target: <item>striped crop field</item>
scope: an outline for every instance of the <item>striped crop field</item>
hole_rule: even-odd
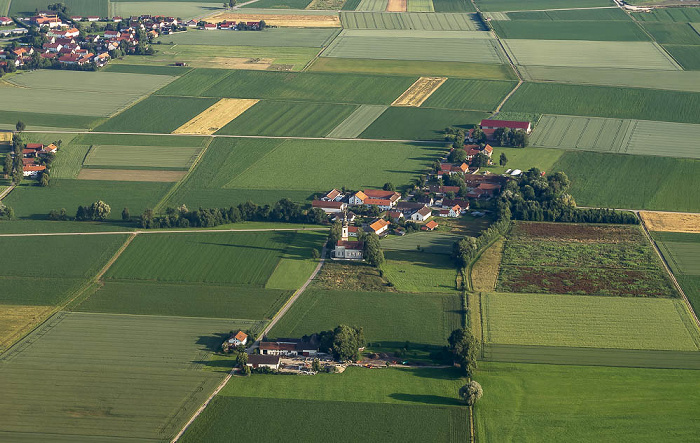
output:
[[[388,0],[361,0],[359,4],[355,10],[359,11],[382,12],[386,10],[388,4]]]
[[[160,169],[187,169],[201,151],[201,147],[180,147],[176,148],[166,147],[122,146],[110,145],[93,146],[86,155],[83,165],[96,168],[115,167],[127,167],[143,169],[155,168]]]
[[[531,137],[531,146],[594,151],[700,159],[700,150],[696,142],[700,137],[700,124],[693,124],[623,119],[550,115],[543,115]]]
[[[563,21],[541,20],[512,20],[508,21],[492,21],[491,24],[499,37],[506,39],[570,40],[593,41],[650,41],[649,36],[634,22],[629,20],[623,21]]]
[[[434,12],[434,8],[432,0],[407,0],[407,11],[410,12],[426,13],[427,12]]]
[[[437,31],[482,31],[486,30],[475,14],[465,13],[437,13],[429,14],[408,12],[404,13],[372,12],[350,12],[344,11],[339,14],[344,29],[369,29],[392,30],[414,30]]]
[[[349,116],[331,131],[327,135],[328,138],[356,138],[380,116],[387,108],[387,106],[377,105],[361,105]]]
[[[694,242],[662,241],[658,243],[672,270],[676,273],[689,275],[700,276],[700,236],[695,236],[698,241]]]
[[[680,70],[679,66],[658,44],[650,42],[626,42],[602,41],[598,42],[574,40],[544,40],[506,39],[502,41],[506,49],[516,64],[523,65],[561,66],[582,67],[609,68],[650,69],[661,70]]]
[[[505,11],[509,12],[514,11],[544,10],[557,9],[579,8],[598,7],[609,7],[614,6],[613,0],[530,0],[526,1],[520,0],[477,0],[476,3],[479,7],[481,11]]]
[[[647,22],[700,22],[700,8],[682,7],[684,8],[660,8],[652,10],[650,13],[632,13],[637,20]]]
[[[423,103],[423,107],[429,107],[455,109],[485,110],[488,111],[493,110],[513,88],[516,82],[504,81],[492,81],[449,79]]]
[[[511,12],[505,14],[509,20],[527,20],[576,21],[619,21],[630,20],[629,16],[620,8],[603,8],[599,9],[572,9],[531,11]]]

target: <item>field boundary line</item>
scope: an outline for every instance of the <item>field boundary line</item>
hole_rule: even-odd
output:
[[[194,229],[188,230],[184,229],[168,230],[144,230],[122,231],[108,231],[86,232],[61,232],[39,233],[14,233],[0,234],[0,238],[4,237],[59,236],[82,235],[118,235],[141,234],[145,235],[154,234],[177,234],[200,233],[231,232],[259,232],[290,231],[320,231],[329,229],[323,226],[313,227],[302,226],[297,228],[271,228],[249,229]]]
[[[0,193],[0,201],[6,197],[16,186],[16,184],[12,183],[4,190]]]

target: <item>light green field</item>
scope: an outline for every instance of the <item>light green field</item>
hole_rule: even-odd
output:
[[[609,348],[691,351],[700,350],[700,334],[681,300],[561,295],[514,294],[483,294],[481,303],[484,339],[488,342],[507,344]]]
[[[579,9],[570,9],[531,11],[501,13],[509,20],[542,20],[561,21],[565,20],[574,21],[619,21],[630,20],[630,17],[620,8]]]
[[[108,116],[126,107],[138,99],[164,86],[175,78],[170,76],[105,72],[84,72],[53,70],[36,70],[11,77],[7,80],[11,85],[3,83],[0,87],[4,111],[33,112],[46,113],[53,109],[60,110],[60,114],[95,116]]]
[[[432,0],[407,0],[407,11],[410,12],[424,13],[429,12],[434,12],[434,9]]]
[[[202,150],[198,147],[181,147],[175,148],[151,146],[153,147],[115,145],[94,145],[85,158],[84,165],[95,167],[137,167],[146,169],[154,167],[161,169],[166,168],[182,169],[189,167]]]
[[[385,256],[387,261],[383,267],[384,275],[399,291],[424,293],[429,292],[442,292],[453,293],[456,289],[456,277],[457,273],[453,261],[447,255],[402,251],[386,251]]]
[[[242,32],[194,30],[190,29],[186,32],[167,35],[162,36],[159,40],[164,43],[173,43],[177,45],[237,46],[280,47],[314,47],[319,48],[324,46],[339,33],[339,29],[285,28],[272,28],[259,32]]]
[[[322,53],[322,57],[361,58],[385,59],[394,60],[416,60],[489,63],[500,64],[505,63],[506,59],[497,41],[491,38],[483,38],[489,35],[478,31],[471,31],[480,38],[471,38],[471,34],[465,33],[445,35],[450,31],[435,33],[437,38],[428,38],[424,34],[419,38],[404,34],[393,36],[378,34],[378,31],[352,30],[344,30]]]
[[[671,57],[656,44],[649,42],[596,42],[573,40],[540,40],[506,39],[502,41],[514,62],[519,65],[561,66],[599,68],[619,68],[665,70],[679,70],[680,68]]]
[[[665,242],[658,242],[661,249],[670,266],[674,273],[699,276],[700,274],[700,242]]]
[[[162,15],[179,17],[185,19],[211,14],[223,10],[220,3],[204,2],[162,1],[115,1],[111,3],[112,14],[115,16],[127,17],[145,15]]]
[[[533,167],[535,167],[543,171],[549,172],[564,152],[563,150],[547,148],[540,148],[528,147],[523,149],[519,148],[495,147],[491,158],[500,159],[501,152],[505,154],[507,158],[507,163],[505,167],[497,164],[486,169],[494,173],[503,173],[508,169],[518,169],[526,171]]]
[[[387,251],[416,251],[418,246],[424,251],[428,253],[439,254],[452,254],[452,244],[461,238],[459,235],[442,232],[417,232],[409,235],[401,236],[390,236],[382,239],[381,244],[383,249]]]
[[[339,16],[344,29],[368,29],[405,30],[452,31],[474,31],[485,30],[475,14],[463,13],[442,13],[426,14],[420,13],[356,12],[342,11]]]
[[[588,85],[615,86],[700,92],[700,72],[694,71],[664,71],[641,69],[595,68],[550,66],[520,66],[519,70],[526,80]]]
[[[331,131],[327,135],[328,138],[356,138],[380,116],[387,108],[387,106],[377,105],[361,105],[350,115]]]
[[[473,110],[482,110],[489,111],[495,109],[498,105],[513,88],[516,84],[515,82],[449,79],[444,83],[420,106],[427,107]]]
[[[222,335],[233,329],[247,329],[249,323],[232,320],[74,313],[63,313],[54,317],[0,359],[0,387],[3,393],[0,403],[0,411],[3,417],[0,427],[4,440],[53,440],[57,434],[66,441],[110,441],[104,437],[140,439],[171,439],[223,378],[223,374],[200,369],[209,361],[212,350],[220,345]],[[41,410],[42,420],[36,420],[36,410]],[[47,377],[46,372],[50,367],[51,376]]]
[[[692,22],[700,22],[700,8],[683,7],[681,8],[657,8],[648,13],[633,13],[635,18],[640,21],[681,22],[685,23]]]
[[[650,41],[650,38],[639,25],[624,17],[622,21],[611,21],[603,20],[599,21],[549,20],[522,20],[492,21],[491,24],[497,34],[504,39],[568,40],[591,41]]]
[[[63,2],[69,9],[69,14],[80,15],[95,15],[105,17],[108,15],[109,3],[107,0],[67,0]],[[47,4],[47,0],[11,0],[10,14],[15,15],[24,15],[29,16],[33,15],[36,10],[46,10],[50,0]]]
[[[382,12],[385,11],[389,0],[361,0],[359,4],[354,10],[359,11]]]
[[[695,143],[700,136],[700,125],[690,124],[638,120],[567,116],[544,115],[541,119],[531,137],[531,146],[587,150],[644,155],[693,158],[700,159],[700,150]]]
[[[11,0],[0,0],[0,15],[5,16],[8,14],[10,3]]]
[[[531,0],[524,2],[521,0],[480,0],[475,2],[482,11],[518,11],[539,10],[558,9],[577,8],[600,7],[609,7],[614,6],[612,0],[578,0],[574,1],[570,0]]]

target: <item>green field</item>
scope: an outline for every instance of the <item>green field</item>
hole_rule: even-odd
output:
[[[185,74],[191,70],[191,68],[171,66],[155,66],[141,65],[121,64],[113,62],[110,62],[107,66],[103,68],[103,71],[122,73],[144,74],[157,75],[180,76]]]
[[[696,312],[700,309],[700,235],[694,234],[664,233],[654,233],[653,235],[666,260],[690,302]]]
[[[700,45],[665,45],[663,46],[685,70],[700,70]]]
[[[432,0],[407,0],[407,12],[424,13],[429,13],[435,12],[433,5]]]
[[[232,170],[226,176],[229,180],[222,187],[235,189],[292,190],[318,192],[335,187],[345,186],[351,189],[361,189],[367,187],[380,187],[388,181],[400,186],[407,184],[419,174],[428,168],[434,159],[443,152],[443,148],[423,144],[373,142],[303,140],[278,141],[278,145],[269,152],[254,159],[247,168],[237,173]],[[378,153],[392,159],[390,164],[379,162],[367,162],[362,166],[363,173],[358,175],[353,168],[338,169],[331,167],[336,158],[342,157],[349,149],[357,159],[370,158]],[[281,165],[284,165],[284,180],[278,180]],[[280,192],[278,199],[285,196],[284,192]]]
[[[309,0],[260,0],[250,5],[250,7],[255,8],[285,9],[293,9],[302,10],[306,8],[311,1]]]
[[[445,31],[473,31],[486,30],[475,14],[440,13],[428,14],[416,12],[397,13],[383,12],[341,12],[340,19],[344,29],[367,29]]]
[[[533,132],[530,145],[535,146],[561,148],[565,149],[662,156],[700,159],[700,152],[695,143],[700,135],[700,125],[691,124],[634,120],[544,115],[538,123],[537,130]],[[663,144],[667,149],[659,149]]]
[[[331,131],[327,133],[327,137],[332,138],[356,138],[379,117],[382,113],[386,111],[387,106],[377,105],[361,105],[351,114]]]
[[[490,343],[525,345],[664,350],[693,351],[700,350],[700,334],[681,300],[615,298],[583,296],[526,294],[483,294],[481,298],[484,340]]]
[[[487,442],[518,441],[552,441],[585,442],[595,441],[652,442],[664,440],[693,441],[700,430],[700,426],[694,418],[697,413],[699,380],[696,371],[542,365],[483,363],[476,378],[483,386],[484,396],[475,408],[475,429],[480,441]],[[650,379],[654,381],[655,389],[648,389]],[[584,401],[593,397],[596,401]]]
[[[533,167],[549,172],[560,157],[564,151],[550,148],[535,148],[531,147],[522,149],[518,148],[496,147],[491,157],[500,158],[501,153],[506,154],[508,162],[505,166],[493,166],[486,169],[494,173],[503,173],[508,169],[518,169],[525,171]]]
[[[485,112],[450,110],[446,109],[401,107],[390,107],[361,134],[359,138],[376,139],[405,140],[444,140],[444,128],[451,127],[470,128],[490,115]]]
[[[0,93],[3,98],[3,111],[9,111],[50,114],[49,109],[61,109],[60,115],[71,115],[101,117],[106,117],[126,107],[135,101],[172,81],[173,77],[160,75],[135,74],[112,72],[86,72],[43,70],[36,70],[13,76],[0,86]],[[43,126],[60,126],[50,121],[34,123]],[[86,125],[79,123],[81,128]]]
[[[445,345],[448,336],[455,329],[461,327],[462,320],[460,295],[415,294],[384,292],[367,292],[327,291],[311,288],[304,293],[270,332],[269,337],[300,337],[307,334],[331,329],[340,324],[355,325],[363,328],[366,339],[377,347],[402,347],[407,340],[417,347]]]
[[[303,137],[324,137],[348,117],[357,109],[357,105],[348,105],[329,103],[288,102],[265,100],[257,103],[251,108],[219,130],[216,134],[232,135],[298,136]]]
[[[186,32],[162,36],[159,41],[179,45],[239,46],[280,47],[310,47],[319,48],[325,46],[339,31],[338,29],[288,28],[273,28],[258,32],[217,32],[194,30],[190,30]]]
[[[104,201],[111,206],[110,220],[116,220],[121,218],[121,210],[127,206],[133,214],[139,214],[146,208],[152,208],[165,193],[171,185],[171,183],[103,181],[58,179],[52,179],[49,187],[38,187],[31,183],[27,183],[17,188],[3,200],[5,204],[13,208],[18,218],[46,219],[49,210],[65,208],[70,216],[74,215],[79,205],[88,205],[98,200]]]
[[[559,10],[552,10],[513,12],[507,13],[508,20],[528,20],[577,21],[619,21],[630,20],[630,18],[621,8],[607,8],[603,9],[581,9]]]
[[[187,169],[201,152],[201,147],[179,147],[174,149],[170,147],[154,147],[111,145],[92,146],[85,158],[83,165],[96,168],[111,167],[130,167],[148,169],[152,168],[165,169]]]
[[[490,21],[498,36],[505,39],[569,40],[594,41],[650,41],[649,37],[637,24],[630,20],[622,21],[599,21],[541,20],[510,20],[506,21]]]
[[[401,292],[440,292],[453,293],[456,289],[456,279],[457,273],[453,262],[450,257],[443,254],[436,254],[402,251],[385,251],[386,261],[383,269],[385,277]]]
[[[492,111],[515,86],[515,82],[500,82],[494,81],[472,80],[449,79],[444,83],[420,106],[424,107]]]
[[[177,149],[180,148],[204,147],[210,139],[206,136],[189,136],[185,137],[176,135],[166,135],[162,134],[154,135],[132,134],[111,134],[85,133],[76,136],[71,143],[82,145],[117,145],[133,147],[168,147]],[[56,134],[51,137],[54,139],[65,135]]]
[[[682,7],[684,8],[662,8],[654,9],[649,13],[633,13],[635,19],[645,22],[651,22],[655,21],[664,22],[700,22],[700,8]]]
[[[84,15],[82,16],[94,15],[106,18],[109,14],[109,0],[66,0],[62,3],[67,6],[69,15]],[[10,4],[10,14],[15,15],[32,16],[36,10],[47,10],[48,5],[51,4],[51,0],[12,0]]]
[[[390,236],[382,240],[382,248],[386,251],[416,251],[419,245],[423,252],[437,254],[452,254],[452,244],[461,238],[460,236],[453,234],[441,232],[418,232],[410,235],[402,236]]]
[[[694,28],[689,23],[674,23],[652,22],[646,22],[643,26],[652,36],[658,43],[665,44],[688,45],[700,45],[700,36]]]
[[[158,133],[170,133],[218,101],[212,98],[174,97],[151,96],[138,103],[94,129],[100,132],[127,132]]]
[[[433,5],[436,12],[453,13],[468,12],[475,11],[475,7],[470,1],[466,0],[433,0]]]
[[[47,113],[39,113],[15,111],[8,111],[0,110],[0,129],[14,130],[17,121],[24,121],[27,130],[38,130],[46,128],[75,129],[89,129],[95,126],[104,119],[97,118],[97,117],[55,114]],[[1,87],[0,90],[5,90]]]
[[[208,233],[176,234],[158,234],[138,236],[129,246],[107,272],[106,278],[115,279],[146,280],[164,282],[216,283],[253,285],[262,287],[271,275],[284,252],[297,234],[293,232],[249,233],[212,232]]]
[[[697,111],[700,107],[700,93],[630,88],[621,88],[598,86],[585,86],[558,84],[533,83],[525,82],[504,105],[503,111],[536,112],[544,114],[557,114],[622,118],[690,123],[700,123],[700,115]]]
[[[700,212],[700,205],[696,196],[686,192],[679,192],[679,189],[695,189],[700,185],[699,178],[700,164],[698,160],[583,152],[569,152],[564,153],[553,167],[554,170],[565,171],[572,182],[571,192],[579,205],[586,206]]]
[[[158,91],[159,95],[173,95],[200,96],[210,87],[230,75],[230,71],[222,69],[216,69],[198,68],[190,71],[185,75]]]
[[[290,291],[240,287],[205,285],[148,283],[110,280],[75,310],[79,311],[124,314],[157,315],[188,317],[267,319],[272,317],[286,300],[292,295]]]
[[[139,439],[171,439],[224,376],[220,373],[200,370],[208,361],[212,350],[220,345],[222,336],[232,329],[249,329],[251,322],[217,319],[198,319],[77,313],[62,313],[54,317],[0,359],[0,387],[3,393],[0,408],[3,418],[0,429],[6,439],[54,440],[57,434],[64,441],[108,441],[106,437]],[[42,420],[36,420],[36,410],[41,410]],[[45,376],[50,367],[51,377]]]
[[[221,4],[210,2],[196,2],[180,1],[111,1],[112,14],[116,16],[127,17],[144,15],[162,15],[179,17],[185,19],[207,15],[211,14],[215,12],[223,11]]]
[[[385,11],[389,0],[361,0],[355,10],[360,11],[381,12]]]
[[[339,36],[323,51],[322,57],[358,58],[362,59],[415,60],[454,62],[469,62],[502,64],[507,61],[498,42],[487,33],[474,30],[470,33],[454,31],[445,31],[438,33],[427,31],[420,31],[436,35],[430,38],[424,34],[416,35],[414,31],[343,30]]]
[[[614,5],[611,0],[578,0],[574,1],[570,0],[531,0],[524,2],[521,0],[479,0],[475,2],[482,11],[518,11],[575,8],[601,7]]]
[[[540,40],[508,39],[502,41],[512,60],[519,65],[556,66],[610,68],[646,69],[665,70],[680,70],[679,66],[656,43],[635,41],[627,42],[602,41],[560,40]]]

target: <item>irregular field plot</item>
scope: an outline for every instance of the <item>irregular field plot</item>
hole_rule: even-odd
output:
[[[256,99],[222,99],[177,129],[172,133],[193,134],[213,134],[239,116],[259,101]]]
[[[294,232],[260,233],[211,233],[174,234],[158,234],[138,236],[129,246],[109,270],[105,277],[117,279],[148,280],[167,282],[195,282],[264,285],[274,270],[281,256],[295,237]]]
[[[430,14],[406,12],[401,14],[389,12],[341,12],[340,17],[344,29],[371,29],[404,30],[449,31],[481,31],[485,30],[483,26],[478,20],[475,14],[459,13],[438,13]]]
[[[311,288],[304,293],[270,332],[269,337],[300,337],[306,334],[332,329],[340,324],[355,325],[363,328],[367,340],[378,345],[391,346],[409,341],[416,345],[435,345],[442,346],[451,332],[462,325],[461,301],[459,295],[414,294],[385,292],[369,292],[327,291]]]
[[[161,37],[161,42],[189,45],[252,46],[291,47],[323,47],[338,33],[338,29],[319,29],[273,28],[258,32],[218,32],[191,30],[184,33],[177,33]]]
[[[357,109],[357,105],[346,105],[330,103],[284,102],[266,100],[260,102],[248,111],[219,130],[216,134],[235,135],[297,136],[316,137],[324,137]]]
[[[4,350],[14,337],[19,333],[44,319],[51,311],[53,307],[47,306],[15,305],[6,305],[4,304],[0,306],[0,350]],[[23,283],[30,283],[26,281]]]
[[[624,441],[649,442],[668,439],[671,434],[676,441],[692,441],[700,430],[700,425],[694,419],[697,409],[700,385],[696,371],[550,365],[487,363],[480,364],[479,380],[488,396],[484,395],[476,409],[475,424],[477,435],[483,436],[482,441],[497,442],[518,440],[541,441],[565,440],[571,442],[601,441],[613,439]],[[649,380],[656,380],[658,389],[647,389]],[[598,401],[580,401],[590,396]]]
[[[91,169],[82,169],[76,177],[80,180],[115,181],[136,182],[178,182],[186,173],[187,171],[131,169],[117,169],[113,168],[103,169],[89,168]]]
[[[452,260],[448,256],[440,254],[394,251],[386,251],[385,256],[387,260],[383,268],[385,277],[401,292],[442,292],[453,293],[456,289],[456,279],[457,273]]]
[[[162,146],[148,146],[99,145],[92,148],[87,155],[83,164],[86,166],[99,167],[107,166],[112,167],[141,167],[145,169],[151,167],[160,169],[164,168],[183,169],[188,168],[201,151],[200,147],[179,147],[175,148]]]
[[[583,21],[559,20],[555,21],[549,20],[524,20],[490,21],[499,37],[507,39],[569,40],[594,41],[649,41],[650,39],[636,23],[627,19],[626,21]]]
[[[640,211],[639,214],[649,231],[692,233],[700,234],[700,214],[692,213],[658,212]]]
[[[700,350],[700,335],[681,300],[642,299],[560,295],[520,294],[483,294],[481,300],[484,336],[485,341],[504,344],[639,349],[693,351]]]
[[[0,384],[3,394],[0,404],[3,420],[0,428],[10,440],[21,437],[15,433],[33,433],[39,439],[53,439],[51,435],[60,434],[73,441],[81,438],[93,442],[100,437],[129,437],[139,439],[170,439],[214,388],[224,375],[198,369],[208,361],[212,350],[219,346],[222,335],[233,329],[248,329],[250,325],[244,321],[73,313],[63,313],[54,317],[0,359]],[[43,420],[36,421],[36,412],[40,408]],[[52,377],[45,377],[49,367]]]
[[[421,77],[399,97],[392,103],[392,106],[419,106],[433,94],[448,78],[442,77]]]
[[[402,60],[412,60],[489,63],[501,64],[506,62],[505,56],[496,40],[489,38],[489,34],[473,31],[478,34],[474,36],[464,33],[449,37],[443,32],[432,38],[405,35],[395,36],[383,34],[391,31],[357,30],[344,30],[322,53],[323,57],[359,58],[364,59],[369,57],[375,59]]]
[[[330,138],[356,138],[380,116],[387,108],[387,106],[377,105],[360,105],[356,110],[331,131],[326,136]]]
[[[403,140],[427,140],[444,141],[444,128],[449,127],[470,128],[481,120],[490,116],[485,112],[430,108],[400,107],[390,107],[361,134],[359,138],[376,139]]]
[[[545,40],[507,39],[502,41],[516,64],[523,65],[563,66],[580,67],[606,67],[640,69],[675,70],[679,69],[678,65],[656,44],[649,42],[593,42],[577,40]]]
[[[35,70],[17,75],[0,87],[4,111],[11,111],[45,113],[51,109],[60,109],[61,114],[92,116],[108,116],[124,108],[138,99],[160,88],[174,79],[170,76],[105,72],[85,72],[46,70]]]
[[[483,252],[476,263],[472,266],[471,275],[472,286],[474,291],[482,291],[489,292],[494,290],[497,282],[502,255],[504,244],[504,240],[500,239]]]
[[[513,82],[497,81],[475,80],[448,79],[444,84],[427,98],[423,104],[424,107],[444,108],[455,109],[488,110],[495,109],[497,106],[513,88],[516,84]]]

